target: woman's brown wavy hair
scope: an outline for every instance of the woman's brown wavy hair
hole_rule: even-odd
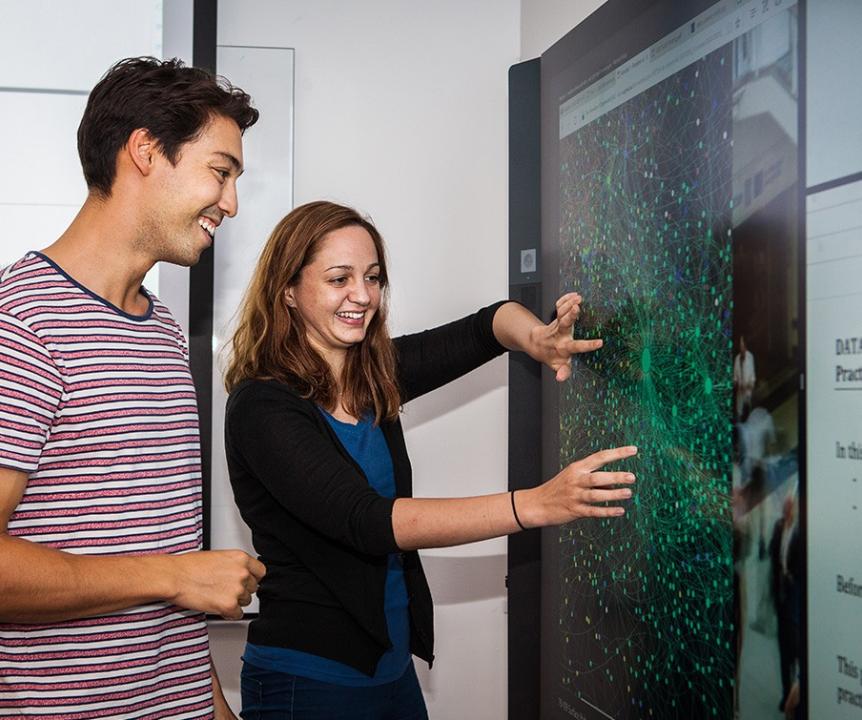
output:
[[[224,380],[228,393],[245,379],[275,380],[289,384],[304,397],[331,411],[335,409],[341,387],[342,406],[355,418],[372,412],[376,423],[395,420],[399,412],[400,398],[396,377],[396,356],[387,328],[388,282],[383,239],[370,221],[351,208],[323,200],[298,206],[278,223],[265,244],[240,308],[238,323],[230,344],[230,356]],[[381,304],[370,322],[364,341],[349,347],[341,379],[334,377],[328,364],[309,342],[303,321],[296,309],[287,305],[285,290],[299,282],[302,269],[312,261],[322,242],[331,232],[348,226],[360,226],[368,232],[374,243],[380,265]]]

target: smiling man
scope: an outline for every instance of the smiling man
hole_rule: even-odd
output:
[[[247,95],[205,71],[148,57],[119,61],[92,90],[78,133],[79,152],[89,193],[79,213],[59,239],[40,252],[32,252],[0,273],[0,715],[76,718],[232,718],[211,666],[204,612],[238,620],[266,570],[242,551],[201,552],[201,461],[195,396],[183,333],[164,305],[141,285],[146,272],[159,260],[191,266],[211,243],[221,221],[237,213],[236,181],[242,170],[242,133],[259,118]]]

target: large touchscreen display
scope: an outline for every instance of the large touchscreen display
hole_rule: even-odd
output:
[[[605,338],[603,350],[578,360],[572,382],[553,389],[545,423],[556,441],[545,456],[549,472],[600,448],[635,443],[640,455],[626,466],[638,475],[636,493],[623,519],[576,522],[544,534],[543,717],[624,718],[771,718],[799,674],[801,572],[802,552],[798,520],[799,282],[798,8],[795,3],[729,0],[669,26],[655,15],[621,28],[583,62],[564,68],[543,68],[543,113],[555,113],[543,136],[545,282],[549,294],[577,290],[586,298],[578,335]]]

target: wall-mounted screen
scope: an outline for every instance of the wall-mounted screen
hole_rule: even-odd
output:
[[[544,387],[544,475],[600,448],[635,443],[641,452],[626,465],[639,479],[623,519],[580,521],[543,534],[542,718],[765,718],[777,715],[802,674],[804,549],[800,520],[800,254],[802,210],[800,132],[800,5],[794,0],[722,0],[716,3],[611,2],[542,57],[542,160],[544,303],[550,309],[557,294],[576,289],[586,300],[577,335],[604,338],[604,349],[578,360],[572,383]]]

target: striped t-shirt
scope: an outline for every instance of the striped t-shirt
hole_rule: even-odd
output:
[[[68,552],[92,555],[138,555],[195,551],[201,547],[201,473],[196,401],[183,333],[164,305],[151,296],[144,316],[131,316],[81,286],[43,255],[32,253],[0,273],[0,465],[27,473],[26,493],[9,520],[8,534]],[[38,624],[0,624],[0,717],[100,719],[211,718],[212,692],[207,634],[204,616],[162,602],[77,621]]]

